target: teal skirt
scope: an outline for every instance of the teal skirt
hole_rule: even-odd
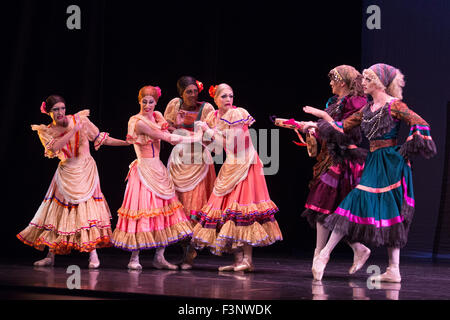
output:
[[[325,219],[324,226],[330,230],[334,230],[345,235],[347,240],[351,242],[361,242],[371,246],[384,246],[400,248],[406,245],[408,233],[414,212],[414,200],[411,168],[409,162],[402,157],[398,151],[399,146],[381,148],[368,154],[360,182],[347,196],[340,204],[334,213]]]

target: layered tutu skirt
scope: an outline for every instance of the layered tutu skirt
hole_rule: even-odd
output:
[[[139,171],[137,161],[130,166],[127,185],[124,198],[122,205],[118,211],[118,221],[113,234],[112,242],[115,247],[130,251],[165,247],[192,235],[191,223],[185,214],[181,203],[175,194],[170,197],[162,197],[150,188]],[[168,178],[168,173],[164,166],[158,158],[145,160],[161,170],[164,179]]]
[[[60,163],[43,201],[29,225],[16,236],[24,243],[34,247],[39,250],[43,250],[47,246],[54,254],[69,254],[72,249],[82,252],[89,252],[97,248],[110,247],[112,234],[110,221],[111,217],[108,205],[101,191],[96,164],[91,156],[82,159],[81,164],[75,165],[67,163]],[[76,201],[70,192],[66,192],[64,186],[72,184],[80,190],[79,186],[87,186],[87,192]],[[71,188],[72,192],[77,188]]]
[[[267,246],[278,240],[282,240],[282,235],[274,215],[279,210],[274,202],[270,199],[263,172],[263,166],[259,160],[251,165],[245,178],[235,186],[233,190],[226,195],[218,196],[213,191],[207,203],[197,214],[198,223],[194,228],[194,234],[191,240],[197,249],[208,247],[213,254],[220,255],[225,252],[230,253],[246,244],[254,247]]]

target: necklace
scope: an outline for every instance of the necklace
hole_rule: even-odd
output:
[[[369,115],[366,113],[364,113],[362,122],[364,123],[364,127],[369,129],[367,133],[366,131],[366,137],[370,140],[372,139],[379,130],[381,119],[384,112],[385,107],[384,106],[375,111],[376,115]],[[367,110],[371,112],[369,113],[374,113],[371,109],[372,104],[368,106]]]

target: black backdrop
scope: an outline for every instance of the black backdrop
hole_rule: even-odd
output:
[[[305,3],[244,1],[239,2],[105,1],[31,1],[22,0],[5,5],[1,22],[2,37],[1,130],[3,142],[0,146],[4,185],[1,242],[9,259],[43,256],[39,252],[20,243],[15,237],[31,220],[46,192],[58,161],[43,158],[43,149],[36,134],[30,130],[30,124],[49,123],[49,118],[39,112],[40,103],[50,94],[58,93],[66,97],[68,114],[88,107],[91,111],[91,119],[101,130],[110,132],[113,137],[125,138],[128,117],[138,112],[137,94],[140,87],[148,84],[161,86],[163,94],[156,109],[161,111],[176,94],[176,80],[183,75],[192,75],[204,83],[206,90],[200,94],[200,99],[212,102],[206,91],[210,85],[225,82],[229,83],[235,91],[235,105],[245,107],[256,118],[255,129],[275,129],[269,120],[270,115],[309,120],[300,107],[307,104],[322,107],[330,95],[328,71],[336,65],[349,64],[361,70],[361,32],[365,16],[362,1],[324,3],[320,2]],[[285,240],[272,246],[255,250],[255,255],[266,254],[310,255],[315,245],[315,233],[300,216],[307,194],[307,186],[315,160],[308,157],[305,150],[293,144],[294,132],[280,129],[279,151],[280,165],[277,175],[266,176],[270,195],[281,210],[277,217]],[[97,162],[103,192],[111,209],[114,227],[125,188],[125,180],[129,163],[136,157],[132,148],[102,147],[100,151],[92,153]],[[66,27],[67,7],[74,4],[81,8],[81,30],[70,30]],[[163,142],[161,160],[166,163],[171,146]],[[110,253],[120,253],[119,249],[104,249]],[[346,246],[339,246],[337,251],[348,252]]]

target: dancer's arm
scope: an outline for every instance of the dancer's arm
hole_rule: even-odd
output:
[[[326,121],[333,121],[332,117],[326,112],[323,110],[318,109],[310,106],[305,106],[303,109],[304,112],[307,113],[311,114],[319,118],[321,118],[325,120]]]
[[[130,144],[126,141],[110,137],[109,135],[104,143],[104,144],[110,146],[129,146]]]
[[[80,121],[79,116],[75,116],[77,121],[73,128],[66,133],[61,137],[53,140],[53,142],[47,147],[50,152],[55,153],[63,148],[75,134],[83,128],[83,123],[84,122]]]
[[[437,152],[435,144],[430,133],[430,127],[428,123],[412,110],[408,108],[406,104],[400,101],[395,101],[391,107],[391,115],[395,118],[405,122],[410,126],[410,131],[405,143],[401,147],[399,151],[402,155],[408,158],[412,155],[419,154],[428,159],[435,155]]]
[[[136,124],[136,131],[138,135],[143,134],[148,136],[154,139],[159,139],[163,140],[172,144],[185,143],[192,143],[196,142],[201,141],[201,134],[197,134],[192,137],[188,136],[189,137],[169,133],[169,132],[151,128],[142,121],[138,121]]]

